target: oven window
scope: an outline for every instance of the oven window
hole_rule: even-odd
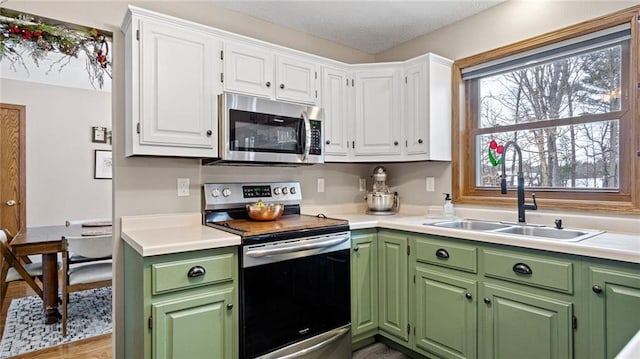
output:
[[[303,144],[302,132],[303,120],[299,118],[286,117],[282,116],[237,110],[232,109],[229,114],[230,130],[230,150],[235,151],[280,153],[303,154],[302,142]]]
[[[243,304],[241,346],[244,358],[252,358],[349,323],[350,319],[350,274],[349,249],[278,262],[242,269],[242,288],[241,293]]]

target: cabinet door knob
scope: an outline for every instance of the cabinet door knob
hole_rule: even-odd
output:
[[[358,252],[359,248],[357,245],[355,248],[354,246],[354,252]]]
[[[211,136],[213,132],[211,131],[213,130],[207,130],[206,133],[207,136]]]
[[[491,303],[491,299],[488,297],[486,297],[483,299],[484,303],[489,304]]]
[[[228,303],[227,305],[227,309],[230,310],[232,309],[234,305],[232,304],[234,303]]]
[[[516,273],[524,275],[532,275],[532,270],[527,264],[523,263],[517,263],[513,266],[512,270]]]
[[[592,291],[597,294],[599,294],[603,292],[602,286],[601,288],[599,285],[595,285],[592,287]]]
[[[421,144],[423,143],[423,140],[422,139],[418,139],[418,143]]]
[[[271,84],[268,80],[265,85],[267,86],[265,87],[270,87],[271,85]]]
[[[284,84],[280,84],[280,89],[284,89],[285,87],[285,85]]]
[[[7,202],[6,200],[6,205],[8,206],[12,206],[16,205],[17,202],[14,200],[8,200]]]
[[[400,143],[398,141],[394,141],[393,145],[394,143],[394,146],[396,146]]]
[[[325,144],[326,143],[328,145],[329,145],[331,141],[330,140],[326,140]]]
[[[206,271],[204,267],[200,266],[195,266],[191,268],[190,268],[187,274],[188,277],[190,278],[194,278],[202,276],[206,274]]]
[[[443,259],[447,259],[451,257],[450,256],[447,250],[441,248],[437,250],[436,251],[435,253],[436,257]]]
[[[467,292],[466,294],[465,292],[465,298],[467,299],[471,299],[473,298],[472,294]]]

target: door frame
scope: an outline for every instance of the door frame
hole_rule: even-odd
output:
[[[19,176],[17,185],[19,186],[18,191],[18,203],[19,207],[18,214],[18,222],[19,226],[18,231],[25,227],[26,227],[26,152],[26,106],[12,104],[0,103],[0,109],[5,110],[13,110],[18,111],[18,149],[17,147],[18,155],[18,166]],[[12,233],[12,235],[16,235],[18,233]],[[3,202],[1,205],[5,205]]]

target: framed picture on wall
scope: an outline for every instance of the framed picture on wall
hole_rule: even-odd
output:
[[[94,175],[94,179],[112,179],[112,151],[106,150],[95,150]]]
[[[107,141],[107,129],[104,127],[92,127],[92,142],[95,143],[106,143]]]

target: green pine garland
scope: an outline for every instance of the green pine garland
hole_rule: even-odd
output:
[[[63,56],[51,65],[47,73],[55,67],[60,71],[67,65],[72,58],[77,58],[80,52],[84,52],[88,60],[86,66],[90,81],[93,86],[97,84],[101,89],[104,85],[104,76],[111,78],[111,57],[109,53],[108,36],[94,29],[87,30],[69,29],[60,25],[48,24],[30,15],[20,14],[13,16],[5,14],[0,14],[0,60],[8,59],[12,68],[17,71],[16,65],[20,65],[28,71],[22,55],[28,55],[38,67],[41,60],[45,59],[49,53],[58,53]]]

